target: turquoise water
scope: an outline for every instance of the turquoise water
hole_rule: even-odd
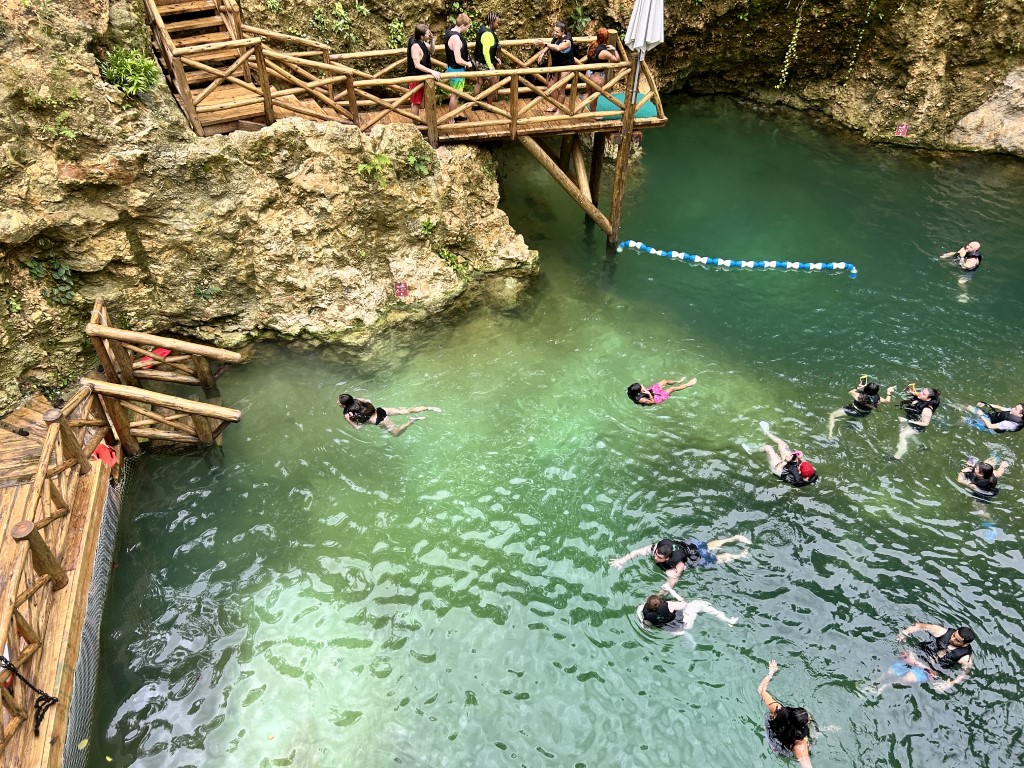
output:
[[[819,727],[811,748],[814,766],[1020,765],[1024,757],[1017,687],[1022,668],[1021,436],[993,436],[965,426],[955,404],[1021,399],[1024,164],[1005,158],[922,154],[868,146],[800,117],[758,115],[721,102],[672,104],[668,128],[650,133],[627,201],[623,235],[655,245],[726,259],[852,260],[862,275],[769,273],[703,268],[627,251],[611,263],[580,213],[530,159],[513,152],[502,156],[503,207],[543,260],[543,275],[523,307],[507,314],[481,309],[392,350],[390,363],[358,366],[276,347],[221,380],[225,402],[244,408],[244,420],[227,431],[223,457],[144,459],[125,503],[104,631],[91,766],[127,766],[773,766],[781,763],[765,749],[757,685],[771,657],[781,664],[770,690],[783,702],[807,706]],[[673,639],[640,630],[633,609],[661,580],[648,560],[614,571],[607,560],[668,534],[709,539],[730,533],[752,537],[751,558],[684,576],[678,590],[741,618],[734,628],[703,614],[689,636]],[[947,696],[922,688],[872,689],[897,654],[896,631],[916,621],[974,625],[979,637],[972,676]],[[863,372],[901,387],[910,381],[943,389],[944,405],[900,462],[891,461],[899,427],[892,406],[826,440],[825,421]],[[344,390],[386,406],[433,405],[443,408],[398,437],[344,426],[334,400]],[[743,449],[760,441],[760,419],[807,454],[823,478],[811,489],[785,488],[768,476],[765,456]],[[993,453],[1012,461],[994,503],[975,502],[952,481],[963,455]],[[699,384],[653,410],[634,407],[623,394],[628,383],[696,375]],[[983,243],[985,264],[964,292],[937,254],[975,237]]]

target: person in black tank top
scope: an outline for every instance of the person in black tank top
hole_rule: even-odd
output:
[[[797,707],[788,707],[781,704],[768,692],[767,687],[778,669],[778,662],[773,659],[769,662],[767,673],[757,687],[757,691],[768,710],[766,727],[769,744],[773,751],[781,756],[795,758],[801,768],[812,768],[809,753],[809,742],[811,717],[805,708]]]
[[[550,66],[568,66],[575,63],[572,53],[573,46],[572,39],[568,32],[566,22],[559,21],[554,24],[552,41],[537,40],[537,47],[545,50],[550,59]],[[560,105],[564,104],[565,98],[564,85],[551,93],[551,98],[556,105],[549,108],[545,112],[552,113],[560,112]],[[553,72],[547,78],[549,89],[557,83],[567,73]]]
[[[728,543],[737,542],[748,545],[752,542],[744,535],[734,535],[729,537],[706,542],[693,538],[686,540],[663,539],[655,543],[638,548],[621,557],[611,559],[610,564],[619,570],[632,559],[645,555],[650,555],[655,565],[665,573],[666,581],[661,591],[668,591],[675,585],[683,571],[689,568],[710,568],[720,563],[726,563],[749,555],[746,549],[737,554],[725,553],[719,554],[718,550]]]
[[[977,402],[976,412],[980,420],[986,428],[998,433],[1021,431],[1024,427],[1024,402],[1008,408],[983,402]]]
[[[864,376],[857,387],[849,391],[849,395],[853,398],[852,402],[848,405],[831,413],[828,422],[828,437],[832,439],[835,425],[838,419],[844,415],[856,418],[867,416],[880,405],[891,403],[891,396],[896,387],[889,387],[884,398],[879,396],[880,385],[874,381],[870,381]]]
[[[905,412],[905,417],[900,417],[903,425],[899,434],[897,448],[893,458],[898,460],[904,456],[908,448],[908,441],[910,436],[917,432],[922,432],[927,428],[940,404],[940,391],[934,388],[923,388],[919,389],[911,382],[904,391],[900,406]]]
[[[471,22],[467,14],[461,13],[457,16],[456,25],[445,31],[444,41],[447,72],[463,72],[473,67],[469,57],[469,47],[464,36],[468,30]],[[465,89],[465,77],[448,79],[448,84],[453,90],[461,92]],[[449,113],[458,107],[459,96],[453,93],[449,99]],[[453,122],[462,122],[468,119],[464,113],[453,118]]]
[[[609,37],[607,28],[602,27],[597,30],[595,41],[591,43],[587,50],[586,62],[588,65],[617,63],[621,60],[618,51],[608,43]],[[595,93],[595,87],[602,87],[607,79],[607,70],[587,70],[586,75],[589,81],[587,89],[589,97]],[[590,111],[597,111],[597,97],[589,106]]]
[[[931,636],[921,647],[923,652],[938,666],[943,669],[956,670],[957,674],[953,679],[942,679],[931,686],[938,692],[944,692],[966,679],[973,666],[972,658],[973,650],[971,644],[976,638],[974,631],[966,625],[955,629],[927,623],[919,622],[909,626],[897,633],[897,640],[903,642],[909,635],[919,632],[926,632]]]
[[[434,49],[433,35],[428,26],[422,23],[415,25],[414,34],[407,42],[407,76],[415,76],[429,74],[438,80],[439,74],[431,67],[431,59]],[[419,109],[423,102],[424,94],[422,83],[412,81],[409,85],[410,90],[414,91],[410,99],[411,113],[418,116]]]

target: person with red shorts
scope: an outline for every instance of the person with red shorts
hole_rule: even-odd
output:
[[[408,40],[407,51],[407,76],[416,76],[428,73],[438,80],[440,74],[431,67],[431,59],[434,49],[433,35],[429,28],[426,24],[420,23],[415,26],[413,36]],[[414,115],[418,115],[423,102],[424,90],[421,82],[411,82],[408,87],[414,91],[410,99],[411,110]]]

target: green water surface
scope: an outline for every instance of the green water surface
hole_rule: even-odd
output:
[[[125,502],[106,613],[90,766],[173,766],[780,766],[765,747],[758,684],[771,657],[782,667],[770,689],[781,701],[808,707],[818,725],[811,748],[814,766],[1018,766],[1024,762],[1018,682],[1022,671],[1021,435],[995,436],[967,427],[956,406],[982,399],[1010,405],[1022,398],[1024,163],[1006,158],[928,154],[871,146],[800,117],[755,114],[720,101],[670,104],[668,128],[650,132],[626,202],[623,235],[652,245],[719,258],[854,262],[861,276],[711,269],[629,251],[607,261],[601,235],[531,159],[512,151],[502,155],[503,208],[542,258],[543,274],[526,302],[513,313],[480,309],[393,351],[390,364],[359,367],[277,347],[222,379],[224,402],[244,409],[244,421],[228,430],[222,456],[144,459]],[[734,628],[702,615],[690,635],[675,639],[637,627],[634,607],[662,582],[648,560],[614,571],[607,560],[665,535],[712,538],[730,533],[752,537],[751,558],[683,576],[678,590],[741,618]],[[972,623],[979,636],[972,677],[945,696],[925,687],[871,690],[898,653],[895,632],[918,620],[950,625]],[[901,387],[909,381],[942,389],[944,404],[901,461],[893,462],[899,412],[891,406],[825,440],[825,421],[863,372]],[[371,427],[357,432],[343,424],[335,399],[344,390],[386,406],[441,406],[397,439]],[[768,475],[765,456],[744,449],[761,442],[760,420],[807,453],[823,479],[810,489],[785,488]],[[964,455],[996,454],[1012,462],[996,501],[983,505],[952,480]],[[626,400],[626,385],[685,375],[700,383],[651,410]],[[935,257],[975,237],[983,243],[984,266],[962,291],[954,268]]]

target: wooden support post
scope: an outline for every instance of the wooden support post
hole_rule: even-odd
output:
[[[591,201],[596,207],[599,203],[601,177],[604,164],[604,157],[606,137],[605,133],[595,133],[593,136],[593,145],[590,170],[590,178],[589,182]]]
[[[519,78],[518,74],[512,74],[510,81],[510,89],[509,93],[510,99],[509,103],[510,125],[510,141],[517,141],[518,126],[519,92]]]
[[[207,417],[197,414],[191,414],[191,422],[195,430],[199,443],[204,446],[209,446],[213,444],[214,440],[213,430]]]
[[[558,166],[565,171],[568,167],[573,141],[575,138],[575,134],[564,134],[561,139],[561,143],[558,160]]]
[[[608,247],[616,246],[620,232],[622,209],[628,172],[628,166],[632,143],[632,131],[634,122],[636,94],[634,84],[639,65],[638,54],[634,52],[630,58],[631,64],[628,77],[628,83],[625,96],[626,100],[622,124],[621,142],[619,146],[614,176],[610,216],[611,228],[608,232]]]
[[[33,569],[39,576],[50,575],[53,591],[58,591],[68,584],[68,577],[52,552],[45,542],[32,521],[25,520],[14,525],[11,529],[11,536],[18,542],[27,541],[30,550]]]
[[[90,471],[91,466],[80,445],[77,438],[60,409],[51,409],[44,414],[43,419],[47,425],[58,424],[61,444],[66,456],[72,458],[78,463],[80,474],[86,474]]]
[[[120,383],[114,363],[107,351],[104,340],[94,336],[90,336],[91,341],[96,352],[99,362],[103,369],[103,373],[105,378],[112,383]]]
[[[124,452],[130,456],[135,456],[141,453],[141,448],[137,439],[131,434],[129,417],[115,397],[101,397],[103,405]]]
[[[255,46],[255,55],[257,66],[257,73],[263,97],[265,117],[268,125],[273,124],[276,119],[271,90],[264,55],[261,42]]]
[[[424,84],[424,97],[423,104],[426,116],[428,141],[432,147],[436,149],[439,145],[437,101],[435,80],[432,76]]]
[[[110,425],[110,422],[97,395],[92,393],[90,403],[90,411],[94,417],[103,421],[106,425],[104,436],[104,441],[111,447],[117,444],[117,437]]]
[[[612,227],[607,217],[583,195],[570,178],[565,174],[536,141],[527,136],[520,136],[518,140],[573,198],[610,238],[612,234]]]
[[[204,390],[204,394],[208,402],[213,402],[220,405],[220,393],[208,362],[205,357],[194,355],[192,357],[193,366],[200,384]]]
[[[334,83],[331,82],[326,85],[327,91],[327,95],[333,103],[335,99],[334,92]],[[324,49],[322,52],[322,59],[324,64],[330,65],[330,53],[328,49]]]
[[[69,510],[69,506],[63,497],[57,485],[52,478],[48,480],[48,487],[51,500],[56,508],[62,513],[66,514]]]
[[[587,174],[586,164],[583,154],[582,143],[577,135],[574,135],[574,139],[572,145],[571,157],[576,177],[577,186],[588,202],[594,203],[591,194]]]
[[[354,124],[359,128],[358,100],[354,84],[354,77],[350,74],[346,76],[346,87],[349,109]]]
[[[134,374],[131,355],[118,340],[110,340],[110,347],[119,377],[119,382],[111,382],[118,383],[128,386],[138,386],[138,381]]]

